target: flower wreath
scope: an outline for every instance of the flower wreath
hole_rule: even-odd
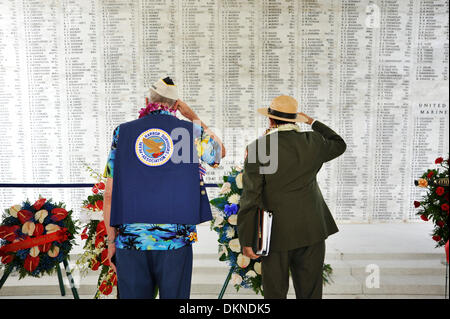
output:
[[[431,233],[432,238],[436,243],[436,247],[444,246],[449,241],[449,229],[448,225],[449,211],[449,188],[448,184],[449,178],[449,167],[450,157],[445,160],[441,157],[439,157],[435,160],[435,164],[440,166],[440,168],[433,169],[429,169],[423,173],[421,178],[415,181],[415,185],[419,187],[428,189],[427,193],[421,201],[414,201],[414,207],[420,210],[415,214],[425,221],[432,220],[434,227],[432,234]],[[440,181],[444,182],[440,186]]]
[[[51,201],[44,198],[39,198],[33,205],[27,200],[21,205],[15,205],[5,210],[2,223],[0,227],[0,252],[1,262],[6,265],[6,270],[18,270],[20,279],[28,275],[35,277],[39,277],[45,273],[50,275],[54,271],[56,266],[65,259],[69,259],[69,254],[74,243],[74,236],[77,232],[77,227],[72,219],[72,211],[67,211],[63,203],[56,204]]]
[[[81,209],[80,219],[85,227],[81,234],[81,240],[87,240],[83,248],[84,252],[79,258],[76,263],[80,268],[80,273],[85,276],[89,270],[96,271],[100,269],[100,272],[97,283],[97,290],[94,298],[106,297],[112,293],[117,284],[117,278],[116,274],[109,263],[108,256],[108,250],[106,244],[107,233],[103,217],[103,195],[105,188],[105,184],[101,175],[95,172],[89,167],[86,168],[91,172],[91,176],[95,177],[99,180],[92,188],[92,195],[89,195],[87,199],[83,201],[83,205]]]
[[[261,270],[261,262],[258,260],[253,260],[242,254],[237,231],[237,216],[239,209],[239,203],[243,186],[242,182],[243,170],[238,167],[234,167],[229,174],[223,177],[224,184],[218,184],[221,189],[219,193],[221,196],[211,200],[210,203],[218,209],[220,213],[215,216],[210,225],[211,229],[218,233],[218,245],[219,260],[227,262],[231,270],[232,269],[231,281],[237,291],[241,288],[251,288],[256,294],[263,293]],[[323,274],[324,284],[329,283],[331,279],[332,267],[328,264],[324,264],[323,269]]]

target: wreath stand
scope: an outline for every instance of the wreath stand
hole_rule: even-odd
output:
[[[226,278],[221,290],[219,294],[218,299],[222,299],[226,290],[230,280],[235,267],[236,266],[232,266]]]
[[[66,275],[68,279],[72,292],[74,299],[79,299],[78,290],[77,292],[70,268],[68,264],[67,259],[64,259],[62,262],[66,272]],[[57,274],[61,296],[65,296],[66,294],[63,279],[61,270],[60,265],[62,263],[60,263],[56,265]],[[5,272],[0,280],[0,290],[6,281],[12,271],[12,267],[10,268],[5,268]]]

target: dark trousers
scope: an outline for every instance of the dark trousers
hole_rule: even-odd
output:
[[[138,250],[116,249],[116,261],[118,284],[121,299],[153,299],[155,296],[156,287],[159,291],[159,297],[162,299],[188,299],[190,296],[193,256],[192,251],[192,246],[188,245],[178,249],[170,250]]]
[[[322,273],[325,254],[325,240],[321,242],[308,246],[287,251],[279,252],[271,251],[268,256],[262,257],[262,279],[264,294],[264,298],[273,299],[286,299],[289,287],[289,269],[291,273],[297,299],[321,299],[323,282]]]

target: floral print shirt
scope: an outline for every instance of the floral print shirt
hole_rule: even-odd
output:
[[[123,249],[146,250],[167,250],[180,248],[193,242],[197,241],[196,225],[172,224],[160,224],[134,223],[132,224],[123,224],[118,227],[118,235],[116,239],[116,248]],[[221,153],[220,145],[207,134],[201,126],[194,124],[194,143],[196,147],[199,158],[204,162],[213,167],[217,167],[220,163]],[[112,144],[103,176],[113,178],[115,153],[119,137],[120,125],[114,131]],[[151,112],[148,116],[155,114],[160,114],[175,115],[167,111],[161,110]],[[205,170],[199,167],[200,172]],[[200,173],[199,179],[202,178]]]

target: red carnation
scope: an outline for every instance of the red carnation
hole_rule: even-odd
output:
[[[445,222],[443,221],[437,221],[436,223],[441,229],[445,224]]]
[[[10,254],[8,255],[6,255],[1,258],[1,263],[6,264],[7,264],[13,261],[14,257],[14,255]]]
[[[414,201],[414,207],[417,208],[420,206],[420,202],[416,201]]]
[[[60,221],[66,218],[68,214],[68,212],[63,208],[54,208],[51,212],[51,219],[54,221]]]
[[[449,211],[449,205],[446,203],[445,203],[441,205],[441,209],[444,211]]]
[[[436,236],[432,236],[432,239],[438,242],[439,240],[440,242],[441,238],[439,235],[434,235]]]
[[[44,204],[45,204],[46,200],[45,198],[41,198],[37,200],[33,205],[33,206],[36,210],[40,210]]]
[[[17,213],[17,217],[21,223],[22,224],[29,220],[33,217],[33,213],[31,211],[27,210],[21,210]]]
[[[92,189],[92,192],[95,194],[97,194],[99,191],[97,187],[95,185]]]
[[[436,190],[436,194],[440,196],[444,194],[445,190],[443,187],[438,187]]]
[[[439,164],[443,162],[443,158],[442,157],[438,157],[435,161],[435,164]]]
[[[429,220],[426,215],[422,214],[420,217],[422,220],[427,221]]]
[[[32,272],[36,269],[39,264],[40,259],[39,256],[33,257],[30,255],[28,255],[25,260],[24,263],[24,267],[27,271]]]

